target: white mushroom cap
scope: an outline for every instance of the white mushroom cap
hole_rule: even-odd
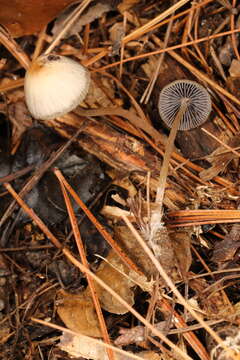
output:
[[[90,76],[87,69],[75,61],[67,57],[58,55],[52,55],[51,54],[41,56],[34,61],[26,74],[24,87],[27,106],[32,116],[36,119],[41,119],[43,120],[52,119],[65,114],[77,107],[79,103],[83,101],[87,94],[90,82]]]

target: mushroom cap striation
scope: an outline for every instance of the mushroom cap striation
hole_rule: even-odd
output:
[[[65,114],[77,107],[84,99],[88,92],[90,81],[90,76],[87,69],[76,61],[64,56],[50,54],[48,55],[43,55],[36,59],[31,65],[26,74],[24,87],[25,91],[25,97],[28,108],[34,118],[43,120],[52,119]]]
[[[212,107],[211,99],[209,94],[205,88],[201,85],[194,81],[188,80],[178,80],[171,83],[164,87],[160,93],[158,105],[159,112],[162,119],[167,126],[171,128],[176,117],[183,103],[187,106],[180,123],[179,130],[187,130],[195,128],[199,126],[204,123],[207,119],[211,111]]]

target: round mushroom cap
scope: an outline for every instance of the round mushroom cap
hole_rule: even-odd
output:
[[[187,103],[187,107],[184,113],[180,123],[179,130],[187,130],[195,128],[199,126],[204,123],[207,119],[210,113],[212,108],[210,95],[205,88],[201,85],[194,81],[188,80],[178,80],[171,83],[164,87],[160,93],[158,105],[159,112],[162,119],[168,127],[172,127],[175,118],[180,109],[183,102]]]
[[[47,55],[42,55],[34,61],[26,73],[24,86],[25,90],[25,97],[28,108],[33,117],[36,119],[46,120],[55,118],[63,115],[71,111],[79,105],[83,101],[87,94],[90,82],[90,76],[88,70],[76,61],[65,56],[51,54]]]

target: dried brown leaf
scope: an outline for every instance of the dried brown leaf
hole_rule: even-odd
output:
[[[6,27],[9,31],[13,37],[18,37],[32,34],[38,32],[47,24],[56,17],[57,14],[70,4],[76,2],[76,0],[50,0],[46,1],[26,0],[2,0],[1,3],[0,19],[0,23]]]
[[[201,171],[199,174],[201,178],[202,179],[206,181],[211,179],[219,174],[219,173],[224,171],[229,162],[237,157],[238,156],[231,152],[226,152],[226,148],[223,146],[219,146],[213,153],[206,157],[206,159],[210,164],[211,162],[211,167],[207,169]],[[240,144],[240,136],[236,135],[226,144],[230,146],[230,147],[235,148],[239,146]]]
[[[128,328],[124,328],[120,329],[118,338],[114,341],[115,345],[120,346],[125,346],[133,343],[137,344],[143,342],[145,338],[145,330],[146,330],[144,326],[139,325],[129,329]],[[167,321],[162,321],[159,323],[154,324],[155,328],[156,328],[160,331],[165,331],[168,325]]]
[[[118,6],[119,11],[122,13],[128,10],[134,6],[141,1],[139,0],[123,0]]]
[[[131,276],[129,269],[112,250],[110,252],[107,258],[107,262],[103,261],[97,270],[96,275],[108,285],[125,300],[131,307],[134,303],[134,294],[131,288],[135,285],[128,276]],[[117,314],[123,314],[127,312],[126,308],[122,304],[118,303],[116,299],[102,288],[99,284],[95,283],[96,291],[99,297],[101,305],[104,309],[110,312]],[[123,274],[127,274],[126,278]]]
[[[240,246],[240,224],[236,223],[237,224],[234,224],[230,232],[226,235],[225,234],[224,240],[215,243],[214,248],[212,259],[214,262],[219,264],[221,262],[231,261],[234,257],[235,253],[236,253]]]
[[[230,314],[229,309],[229,305],[230,304],[226,303],[226,299],[223,294],[219,289],[218,286],[216,286],[208,290],[209,285],[205,279],[194,279],[189,281],[189,284],[191,288],[195,291],[197,295],[197,299],[201,309],[209,316],[214,316],[218,315],[222,317],[224,314],[228,315]]]
[[[174,251],[177,261],[178,267],[184,279],[186,276],[187,272],[188,272],[192,262],[191,247],[190,249],[191,243],[191,236],[190,232],[186,231],[177,231],[173,232],[170,232],[169,235],[172,241],[172,243]]]
[[[67,333],[63,333],[61,337],[59,346],[63,351],[67,352],[70,356],[78,358],[83,357],[84,359],[103,360],[108,360],[109,358],[106,351],[106,348],[97,343],[93,343],[92,339],[89,339],[78,336],[71,335]],[[117,360],[129,360],[132,358],[129,356],[117,353],[114,353],[114,358]]]
[[[139,245],[137,241],[130,231],[127,226],[116,225],[114,229],[116,239],[122,248],[128,255],[137,265],[143,272],[147,276],[149,277],[157,273],[156,269],[149,258],[148,257]]]
[[[161,355],[153,351],[143,351],[139,353],[138,352],[138,356],[142,357],[143,359],[150,360],[162,360],[165,358],[161,356],[163,355]]]
[[[99,105],[103,108],[106,107],[113,106],[114,102],[115,95],[114,94],[114,85],[112,80],[108,78],[104,77],[98,78],[96,75],[92,80],[89,90],[84,102],[91,108],[94,108]]]
[[[109,360],[105,347],[97,343],[93,343],[91,339],[84,338],[80,336],[75,336],[64,332],[60,339],[60,343],[59,345],[60,349],[68,353],[72,357],[80,358],[78,357],[84,357],[84,359],[101,360]],[[140,358],[148,360],[152,360],[169,359],[164,357],[162,357],[154,351],[142,351],[142,352],[135,354]],[[127,353],[121,354],[114,352],[114,358],[117,360],[128,360],[132,359],[131,355],[128,356]],[[130,351],[129,354],[133,354]]]
[[[62,290],[59,294],[58,304],[57,311],[59,316],[67,327],[72,330],[76,332],[81,333],[85,335],[96,337],[101,337],[101,332],[99,326],[98,320],[95,311],[92,299],[89,293],[85,291],[78,295],[67,293]]]
[[[233,59],[231,65],[229,69],[230,76],[233,77],[240,77],[240,60]]]

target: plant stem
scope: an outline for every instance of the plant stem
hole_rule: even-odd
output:
[[[184,115],[188,105],[188,99],[183,99],[179,110],[174,120],[173,125],[171,129],[167,144],[159,177],[159,182],[156,195],[155,203],[158,204],[157,208],[155,209],[151,219],[151,226],[156,220],[160,225],[162,217],[163,213],[162,214],[163,201],[165,190],[167,180],[169,164],[172,152],[173,152],[174,143],[179,126],[182,119]]]

